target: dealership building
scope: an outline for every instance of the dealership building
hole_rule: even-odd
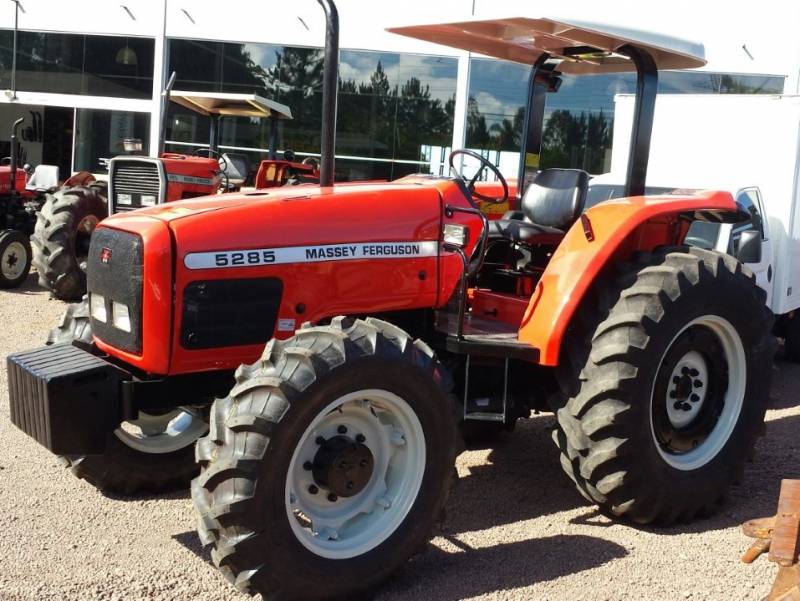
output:
[[[161,92],[171,72],[177,72],[175,90],[253,93],[289,106],[294,119],[279,123],[278,149],[293,149],[300,158],[319,153],[324,16],[316,0],[287,3],[245,0],[124,0],[120,3],[103,0],[6,0],[0,9],[0,156],[8,155],[11,123],[24,116],[20,137],[25,162],[58,165],[62,176],[82,169],[103,175],[107,159],[123,152],[122,139],[139,137],[152,154],[157,150],[161,120]],[[727,2],[723,13],[715,4],[677,0],[667,3],[620,1],[600,3],[577,0],[548,12],[548,4],[513,0],[408,0],[401,2],[338,0],[341,26],[340,84],[337,123],[337,177],[342,179],[395,178],[411,172],[439,170],[449,147],[476,148],[497,162],[518,152],[529,67],[487,58],[386,33],[389,26],[507,16],[549,16],[666,32],[705,43],[708,65],[694,72],[665,72],[660,79],[661,93],[797,93],[800,43],[791,30],[800,19],[800,8],[768,0],[759,4]],[[560,91],[548,98],[542,166],[571,166],[599,174],[609,167],[615,94],[633,91],[633,74],[565,77]],[[219,133],[220,149],[248,154],[253,161],[266,156],[271,123],[248,118],[223,119]],[[172,104],[166,120],[166,150],[191,153],[209,141],[209,119]]]

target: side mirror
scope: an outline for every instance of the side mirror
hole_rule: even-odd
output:
[[[743,263],[761,263],[762,253],[761,235],[759,231],[755,230],[747,230],[741,233],[738,246],[735,255],[736,259]]]

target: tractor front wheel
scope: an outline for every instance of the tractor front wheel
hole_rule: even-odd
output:
[[[9,229],[0,232],[0,289],[16,288],[27,278],[31,265],[31,246],[27,237],[18,230]]]
[[[54,297],[68,301],[79,300],[86,292],[86,264],[91,236],[97,224],[108,215],[105,185],[97,184],[86,187],[77,187],[59,190],[49,195],[37,216],[37,221],[31,241],[33,248],[33,264],[39,274],[39,284],[51,291]]]
[[[428,347],[394,326],[382,321],[336,318],[330,326],[301,328],[291,340],[269,342],[260,362],[238,369],[237,383],[228,397],[214,402],[209,435],[197,443],[197,458],[203,470],[191,487],[202,542],[213,545],[212,560],[238,590],[277,599],[341,599],[376,586],[426,544],[447,498],[456,452],[455,400],[449,392],[449,378]]]
[[[716,510],[731,484],[738,479],[763,422],[768,397],[775,342],[771,334],[772,315],[765,305],[765,296],[749,271],[731,257],[710,251],[682,248],[642,254],[616,281],[595,291],[593,301],[583,304],[580,320],[568,334],[560,379],[567,401],[558,411],[558,426],[554,437],[560,449],[562,465],[584,497],[614,513],[639,523],[685,521]]]
[[[63,461],[76,477],[83,479],[105,493],[127,495],[143,492],[155,493],[178,488],[186,489],[198,470],[194,460],[194,442],[208,431],[206,412],[202,407],[179,407],[173,410],[148,413],[140,412],[136,420],[124,422],[107,436],[105,453],[98,455],[61,457]],[[68,343],[77,340],[91,345],[92,337],[87,299],[79,303],[69,305],[59,325],[51,330],[46,344]]]

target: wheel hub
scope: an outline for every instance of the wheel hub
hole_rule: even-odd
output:
[[[351,497],[361,492],[369,482],[373,474],[374,460],[372,453],[367,446],[346,436],[337,435],[322,442],[314,458],[312,469],[314,479],[317,484],[339,497]]]
[[[686,353],[676,364],[672,371],[667,391],[667,414],[672,425],[677,428],[685,427],[695,418],[702,408],[708,386],[708,366],[705,358],[697,351],[693,350]]]

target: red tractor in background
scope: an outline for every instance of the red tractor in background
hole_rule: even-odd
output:
[[[199,534],[219,569],[239,590],[276,599],[341,599],[378,586],[428,541],[448,498],[460,436],[475,428],[509,428],[535,411],[553,411],[558,418],[553,434],[564,470],[582,496],[607,512],[641,524],[687,521],[715,510],[740,474],[764,421],[775,345],[764,293],[744,263],[760,254],[760,237],[738,247],[736,257],[687,245],[687,233],[694,222],[743,223],[753,216],[727,192],[645,197],[645,183],[659,70],[704,66],[703,46],[658,33],[534,16],[401,28],[397,33],[532,66],[519,174],[520,214],[489,222],[475,197],[476,177],[409,176],[394,182],[334,185],[334,146],[338,63],[338,16],[332,0],[321,0],[327,19],[319,184],[183,201],[115,215],[97,225],[88,253],[88,301],[71,307],[46,346],[8,357],[11,422],[54,453],[63,456],[74,473],[105,492],[128,493],[190,485]],[[585,209],[589,175],[577,169],[538,168],[547,93],[563,73],[587,74],[635,70],[638,92],[624,197]],[[507,183],[494,165],[481,159],[505,190],[492,202],[507,202]]]
[[[19,286],[27,278],[31,265],[31,247],[29,238],[33,232],[37,214],[46,202],[47,194],[53,192],[60,185],[58,167],[54,165],[38,165],[34,170],[28,165],[19,165],[19,147],[17,133],[19,127],[24,121],[24,117],[15,121],[12,127],[10,139],[10,156],[0,160],[0,288],[13,288]],[[83,184],[87,186],[101,186],[89,172],[79,172],[68,179],[63,185],[72,186]],[[88,251],[88,239],[86,245]]]
[[[65,186],[51,194],[41,207],[31,241],[33,248],[33,264],[38,271],[40,285],[51,290],[54,297],[66,300],[78,300],[86,293],[86,259],[92,233],[97,224],[109,215],[164,203],[225,192],[233,192],[253,182],[260,188],[269,188],[293,183],[318,182],[318,171],[312,162],[294,162],[292,151],[287,151],[285,160],[276,159],[276,148],[278,121],[292,119],[291,110],[282,104],[251,94],[172,92],[175,76],[174,72],[163,94],[163,118],[160,137],[160,150],[158,158],[142,156],[142,140],[124,140],[126,154],[110,159],[108,182]],[[251,168],[247,155],[232,153],[220,153],[218,145],[219,121],[226,116],[269,118],[272,124],[268,159],[261,162],[257,171]],[[170,100],[195,112],[211,118],[209,145],[187,154],[164,151],[167,111]]]

